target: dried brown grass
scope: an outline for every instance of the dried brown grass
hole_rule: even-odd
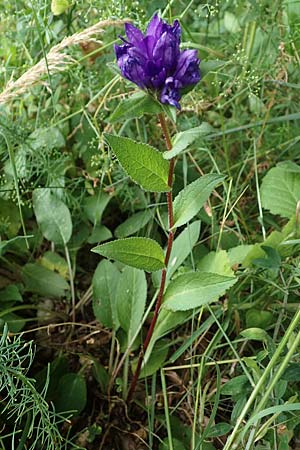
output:
[[[47,55],[36,64],[28,70],[19,78],[16,81],[10,80],[3,91],[0,95],[0,104],[4,104],[24,93],[30,88],[40,82],[42,78],[46,73],[51,74],[64,71],[69,64],[70,64],[75,62],[73,58],[63,51],[68,47],[94,40],[93,36],[104,32],[104,29],[109,26],[116,26],[121,25],[127,20],[120,20],[116,21],[108,20],[101,21],[83,31],[64,38],[60,43],[51,48]]]

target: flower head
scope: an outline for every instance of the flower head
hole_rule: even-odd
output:
[[[181,29],[179,22],[175,20],[172,26],[161,19],[155,14],[148,26],[145,34],[131,24],[125,24],[126,39],[121,37],[124,45],[115,45],[115,51],[118,65],[123,76],[137,85],[142,89],[147,89],[156,93],[162,103],[173,105],[180,109],[179,101],[183,92],[193,87],[200,79],[199,61],[196,50],[188,50],[180,51]]]

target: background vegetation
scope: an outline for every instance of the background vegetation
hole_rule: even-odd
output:
[[[1,30],[0,64],[0,205],[0,448],[31,449],[224,449],[286,450],[300,448],[299,289],[299,204],[300,196],[299,135],[300,4],[299,0],[193,1],[63,0],[51,4],[50,0],[0,0]],[[166,221],[165,197],[146,193],[131,182],[104,143],[102,132],[107,131],[153,144],[164,151],[164,143],[156,116],[131,113],[125,101],[136,91],[134,86],[119,77],[112,48],[124,28],[120,23],[102,25],[102,32],[77,36],[51,54],[50,50],[66,37],[83,31],[102,20],[118,21],[127,18],[142,28],[159,8],[167,20],[180,19],[183,29],[183,46],[199,49],[203,81],[185,97],[175,125],[170,119],[172,133],[203,125],[203,130],[179,156],[176,166],[175,193],[203,174],[218,173],[225,179],[189,226],[178,231],[173,277],[195,268],[238,278],[236,284],[218,301],[192,311],[176,313],[161,319],[132,405],[125,405],[127,387],[149,318],[147,310],[155,293],[147,277],[148,301],[141,308],[140,319],[131,328],[115,326],[109,304],[126,292],[127,275],[122,265],[101,260],[90,248],[113,237],[152,236],[163,246],[167,241],[159,226]],[[47,62],[27,72],[48,54]],[[103,310],[96,301],[100,297],[109,310]],[[140,291],[130,297],[144,298]],[[157,285],[155,273],[151,280]]]

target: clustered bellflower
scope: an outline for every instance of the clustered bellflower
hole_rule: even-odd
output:
[[[123,45],[115,45],[115,51],[118,65],[121,71],[122,76],[136,84],[142,89],[154,92],[162,103],[171,105],[180,109],[179,101],[183,93],[192,88],[200,79],[199,61],[196,50],[186,50],[180,51],[181,29],[179,22],[175,20],[172,26],[161,19],[155,14],[148,25],[145,36],[138,28],[129,23],[125,23],[125,30],[127,39],[120,37],[124,43]]]

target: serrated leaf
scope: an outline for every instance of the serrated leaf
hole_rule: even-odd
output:
[[[145,274],[143,271],[130,267],[125,267],[118,284],[116,297],[117,299],[117,308],[120,325],[127,333],[128,343],[131,339],[140,325],[144,312],[147,294],[147,284]]]
[[[52,0],[51,5],[51,11],[55,16],[63,14],[66,10],[71,4],[69,0]]]
[[[131,216],[117,227],[115,230],[115,236],[118,238],[124,238],[129,236],[135,233],[145,226],[151,219],[153,216],[153,214],[151,210],[144,210],[146,211],[141,211],[136,213]]]
[[[168,183],[168,179],[169,163],[164,159],[162,154],[156,148],[144,143],[139,143],[131,139],[104,133],[105,138],[115,154],[119,162],[127,174],[131,177],[133,181],[140,185],[144,190],[155,192],[166,192],[170,190]]]
[[[114,111],[106,121],[110,123],[114,123],[125,120],[142,117],[145,114],[159,114],[162,110],[161,104],[148,94],[144,92],[138,92],[127,99],[120,102]]]
[[[174,228],[184,225],[196,215],[203,206],[214,189],[225,177],[215,174],[207,174],[194,181],[181,191],[179,193],[176,197],[173,204],[174,214]]]
[[[164,254],[163,250],[157,242],[149,238],[133,237],[134,238],[121,239],[100,245],[92,249],[93,252],[98,253],[103,256],[120,262],[129,266],[144,270],[151,272],[164,268]]]
[[[165,308],[174,311],[183,311],[195,308],[218,300],[220,296],[224,295],[229,288],[234,285],[237,280],[237,278],[211,273],[201,272],[190,272],[179,276],[173,281],[169,285],[164,295],[163,306]]]
[[[22,273],[22,278],[24,282],[26,290],[32,292],[45,296],[56,297],[61,297],[65,296],[66,290],[69,290],[69,286],[65,279],[60,275],[48,269],[37,263],[30,263],[23,266]]]
[[[120,273],[114,264],[107,260],[103,260],[98,265],[94,274],[92,282],[93,292],[93,309],[96,319],[105,326],[109,328],[118,329],[119,324],[116,301],[116,291],[120,276]]]
[[[33,192],[33,205],[36,218],[44,237],[50,241],[52,241],[57,244],[62,244],[66,245],[70,239],[72,234],[72,221],[70,212],[68,208],[63,202],[50,192],[50,190],[45,188],[46,189],[38,189]]]
[[[271,213],[281,215],[279,216],[290,218],[295,214],[298,201],[300,200],[300,173],[293,168],[286,165],[277,165],[277,166],[269,170],[267,174],[263,179],[261,187],[261,200],[263,208],[268,209]],[[300,167],[295,165],[298,169]]]
[[[164,152],[163,157],[168,160],[176,156],[190,145],[200,137],[213,132],[214,130],[212,126],[209,123],[205,122],[200,125],[200,126],[186,130],[187,131],[177,133],[174,137],[172,141],[172,150]]]

